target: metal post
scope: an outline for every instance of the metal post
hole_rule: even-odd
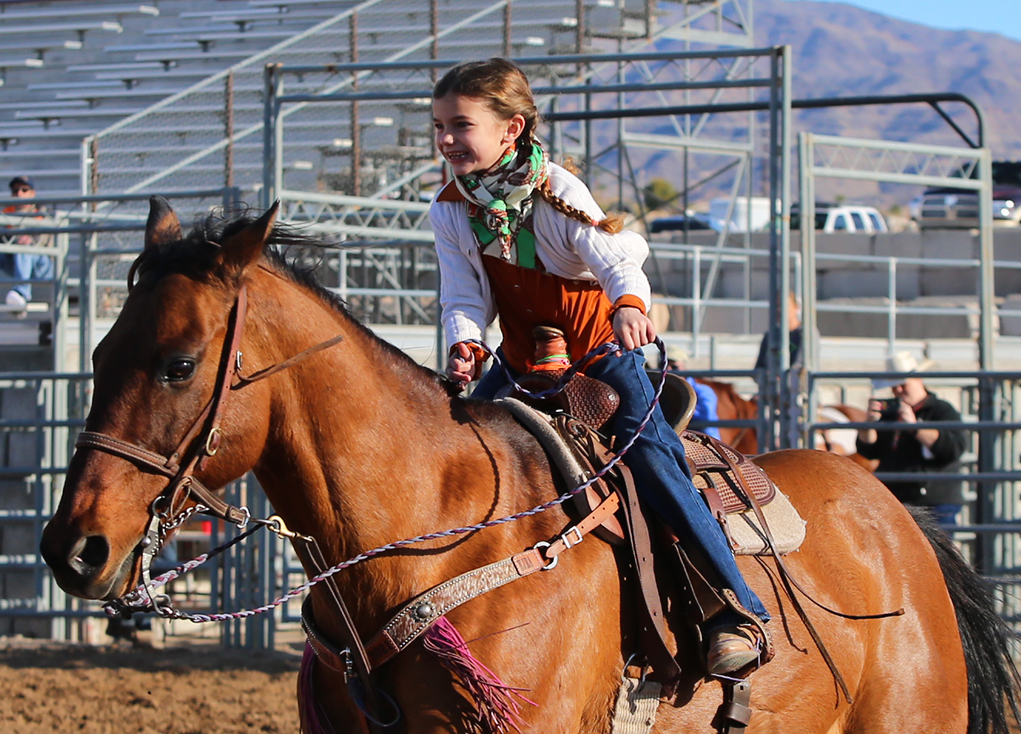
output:
[[[776,423],[779,400],[778,380],[781,367],[779,353],[781,344],[782,318],[786,313],[782,296],[780,225],[777,215],[780,197],[779,120],[780,91],[777,87],[779,68],[778,51],[771,55],[769,113],[769,195],[771,210],[769,237],[769,276],[768,347],[765,363],[765,382],[760,388],[761,401],[760,410],[764,416],[766,429],[760,440],[760,450],[771,450],[779,448]]]
[[[225,186],[230,187],[234,186],[234,70],[230,69],[227,75],[225,85],[225,131],[227,142],[225,152],[225,167],[224,178]]]
[[[888,267],[888,317],[887,330],[888,344],[887,348],[888,356],[892,357],[896,351],[896,335],[897,331],[896,327],[897,315],[897,291],[896,287],[897,271],[897,258],[891,257]]]
[[[803,418],[806,425],[812,422],[817,412],[817,403],[813,382],[810,376],[820,368],[815,358],[818,350],[816,301],[817,289],[815,214],[814,145],[812,133],[800,133],[799,138],[801,269],[801,291],[802,331],[804,366],[809,375],[807,383],[808,389],[807,411]],[[812,433],[803,432],[806,447],[811,448],[814,444]]]
[[[360,104],[358,100],[352,100],[350,110],[351,144],[351,193],[355,196],[361,196],[361,159],[362,155],[361,144],[361,130],[359,118],[360,112]],[[350,16],[350,51],[351,63],[358,63],[358,17],[356,12]],[[357,91],[359,76],[358,72],[352,72],[352,89]]]
[[[790,245],[790,214],[791,168],[790,161],[791,139],[792,63],[791,46],[780,47],[779,53],[782,63],[782,80],[779,110],[780,205],[774,216],[779,216],[779,230],[781,254],[781,300],[780,317],[781,321],[780,360],[780,373],[782,377],[781,425],[787,426],[784,447],[797,445],[797,425],[791,425],[800,388],[794,385],[790,362],[788,319],[791,286],[790,267],[791,258]]]
[[[979,279],[980,303],[979,362],[982,372],[994,370],[994,303],[995,289],[993,261],[994,257],[992,222],[993,207],[992,196],[992,157],[989,148],[979,150],[979,177],[981,185],[978,191],[979,251],[980,268]],[[979,482],[975,522],[981,523],[994,520],[996,507],[1001,499],[997,494],[1006,490],[998,482]],[[986,472],[995,470],[1000,433],[981,430],[979,434],[979,471]],[[994,420],[996,415],[995,397],[996,392],[994,379],[979,377],[979,420]],[[976,566],[987,574],[991,572],[995,554],[996,537],[984,533],[977,549]]]
[[[511,32],[512,20],[512,3],[508,0],[504,6],[503,27],[503,50],[502,52],[505,57],[510,57],[512,54],[512,36]]]
[[[282,74],[280,74],[280,64],[266,64],[264,72],[264,121],[263,133],[264,145],[263,188],[260,202],[263,209],[268,209],[276,199],[278,188],[282,179],[282,133],[277,129],[281,126],[280,106],[276,99],[282,92],[283,87]]]

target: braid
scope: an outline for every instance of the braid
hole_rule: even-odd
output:
[[[545,201],[557,211],[572,219],[588,225],[597,227],[604,232],[615,234],[621,231],[623,227],[623,216],[619,214],[610,214],[598,222],[585,212],[570,205],[554,194],[551,187],[549,177],[536,189],[540,196]]]

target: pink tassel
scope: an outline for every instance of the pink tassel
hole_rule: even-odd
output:
[[[445,616],[441,616],[422,636],[425,649],[437,655],[442,663],[455,677],[475,704],[478,714],[478,721],[486,730],[495,734],[503,734],[513,729],[519,732],[521,706],[520,701],[536,706],[538,705],[523,695],[522,690],[505,685],[496,674],[473,655],[462,636]]]
[[[313,649],[310,644],[306,642],[299,671],[298,684],[299,710],[301,714],[301,734],[335,734],[315,696],[313,681],[314,664],[316,657]]]

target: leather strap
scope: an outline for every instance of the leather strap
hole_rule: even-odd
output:
[[[680,676],[680,670],[666,641],[665,619],[655,573],[651,539],[631,473],[624,464],[617,464],[620,480],[617,492],[609,489],[608,498],[619,492],[623,495],[620,505],[623,514],[639,587],[642,596],[641,613],[646,619],[638,625],[642,641],[641,647],[653,669],[656,680],[663,685],[668,694],[672,692],[671,685]],[[614,456],[583,423],[569,418],[561,427],[561,433],[573,436],[574,440],[570,442],[581,462],[594,475],[594,463],[604,466]]]
[[[752,711],[750,706],[751,688],[750,681],[746,680],[739,681],[726,681],[723,686],[724,694],[724,701],[718,709],[716,719],[718,731],[722,734],[742,734],[751,721]]]
[[[409,601],[370,641],[366,647],[371,664],[375,668],[390,660],[414,641],[442,616],[464,603],[513,581],[524,577],[549,566],[541,552],[535,548],[489,565],[475,569],[432,588]]]
[[[368,671],[374,670],[405,649],[443,615],[464,603],[506,584],[541,570],[552,570],[560,554],[581,542],[585,537],[619,507],[619,497],[614,494],[607,498],[585,518],[547,545],[543,544],[492,564],[474,569],[434,587],[418,595],[404,605],[365,646]],[[308,635],[309,641],[316,653],[323,652],[325,665],[342,671],[348,666],[345,651],[329,641],[316,625],[310,606],[302,604],[302,623]],[[350,629],[355,636],[353,625]]]
[[[372,732],[382,731],[377,722],[382,722],[379,693],[371,678],[372,667],[366,649],[356,628],[352,616],[332,575],[323,580],[320,588],[324,588],[340,618],[340,632],[347,656],[345,661],[340,650],[329,642],[315,625],[310,596],[302,606],[302,623],[309,641],[318,656],[321,650],[327,655],[324,661],[330,667],[344,674],[345,682],[350,689],[356,679],[360,685],[360,693],[364,700],[367,725]],[[305,553],[316,577],[327,570],[328,566],[315,539],[308,536],[296,536],[295,540],[303,541]]]
[[[653,669],[654,679],[661,683],[667,695],[671,695],[681,671],[667,644],[664,613],[658,587],[656,583],[652,545],[644,515],[639,504],[637,493],[629,471],[625,467],[621,467],[625,477],[622,489],[626,497],[622,508],[642,599],[641,613],[647,619],[639,625],[639,633],[642,639],[642,649]]]

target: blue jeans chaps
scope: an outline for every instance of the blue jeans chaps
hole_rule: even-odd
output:
[[[699,491],[693,485],[685,458],[683,445],[657,405],[649,422],[625,456],[625,462],[632,473],[641,499],[665,521],[679,537],[690,537],[699,544],[725,587],[733,591],[742,605],[765,622],[769,616],[760,600],[745,582],[721,527],[711,514]],[[645,370],[645,356],[639,349],[616,356],[611,354],[585,370],[585,374],[608,384],[621,395],[621,405],[608,428],[621,447],[636,433],[652,402],[654,391]],[[503,370],[495,365],[480,381],[471,397],[489,400],[508,382]]]

